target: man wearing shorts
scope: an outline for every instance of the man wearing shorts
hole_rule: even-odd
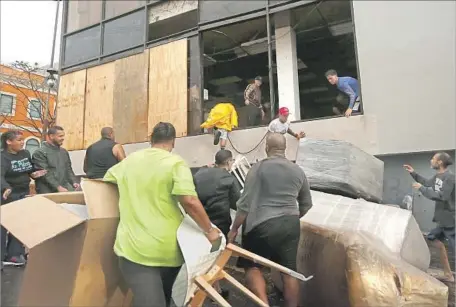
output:
[[[228,241],[233,242],[241,225],[243,225],[242,247],[250,251],[278,263],[292,270],[296,270],[296,262],[297,252],[300,236],[300,219],[312,206],[312,202],[309,185],[303,170],[298,166],[285,158],[286,141],[284,135],[272,132],[267,138],[266,147],[267,158],[253,166],[247,175],[243,194],[237,204],[237,212],[236,217],[228,236]],[[246,270],[246,277],[247,285],[254,294],[268,305],[268,300],[266,290],[266,284],[259,265],[244,258],[239,258],[238,265]],[[299,286],[299,281],[289,275],[282,275],[284,287],[284,296],[287,307],[296,307],[298,302]]]
[[[442,241],[448,240],[449,246],[453,253],[455,252],[455,175],[449,170],[449,166],[453,164],[451,157],[447,153],[441,152],[434,155],[431,160],[431,166],[437,173],[431,179],[426,179],[415,172],[412,166],[408,165],[403,166],[411,175],[416,182],[412,186],[419,190],[424,197],[435,201],[435,211],[433,221],[437,223],[437,227],[428,234],[427,239],[431,241],[435,247],[439,249],[444,272],[444,281],[450,282],[454,282],[455,280],[451,270],[446,249]]]
[[[360,111],[361,103],[360,96],[359,83],[357,79],[350,77],[339,77],[335,70],[331,69],[326,72],[325,75],[329,83],[333,85],[336,85],[338,89],[349,97],[349,103],[348,107],[345,112],[345,117],[350,117],[354,113],[359,113]]]

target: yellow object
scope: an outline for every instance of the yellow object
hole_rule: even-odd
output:
[[[230,103],[219,103],[211,109],[208,118],[200,127],[203,128],[211,128],[215,127],[220,129],[224,129],[230,132],[233,128],[238,126],[238,117],[235,107]]]

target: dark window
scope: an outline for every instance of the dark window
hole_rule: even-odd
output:
[[[175,34],[193,28],[197,27],[198,21],[198,14],[196,9],[172,17],[161,20],[155,21],[150,21],[149,28],[149,35],[148,40],[151,41],[155,40]]]
[[[130,48],[144,43],[145,21],[144,11],[141,10],[123,17],[107,22],[104,27],[103,54],[110,54]]]
[[[0,109],[0,114],[9,115],[13,114],[14,96],[5,94],[3,94],[2,92],[1,96]]]
[[[38,100],[34,99],[30,99],[29,104],[29,117],[32,119],[41,119],[41,102]]]
[[[64,66],[68,66],[80,63],[99,56],[100,32],[100,26],[95,27],[91,28],[66,37],[65,42]]]
[[[28,139],[25,145],[25,149],[28,150],[31,155],[39,148],[40,148],[40,142],[38,140],[34,139]]]
[[[101,21],[102,1],[95,0],[85,1],[77,1],[73,0],[68,2],[68,12],[67,33],[75,31],[97,23]]]
[[[106,1],[105,8],[105,17],[106,19],[117,16],[140,7],[141,6],[146,4],[146,1],[138,1],[134,0],[128,1],[114,1],[110,0],[112,1]]]
[[[227,18],[242,14],[248,13],[252,11],[264,9],[266,5],[264,1],[256,0],[238,1],[234,0],[230,1],[220,0],[205,0],[199,1],[200,15],[200,23],[205,23],[218,20]]]
[[[203,120],[203,116],[201,90],[202,79],[201,73],[202,73],[200,41],[198,36],[193,36],[188,39],[188,103],[189,109],[188,130],[188,134],[191,135],[199,134],[201,131],[200,125]]]

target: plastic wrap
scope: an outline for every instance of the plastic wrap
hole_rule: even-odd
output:
[[[338,307],[448,307],[448,290],[447,286],[401,259],[393,253],[379,240],[370,234],[363,232],[346,231],[342,233],[331,229],[327,229],[301,222],[301,237],[298,252],[297,263],[298,273],[315,276],[311,281],[300,284],[300,293],[299,306]],[[282,284],[279,272],[273,272],[272,276],[273,282],[282,291]]]
[[[383,162],[380,160],[347,142],[334,140],[319,140],[304,138],[300,142],[297,154],[296,162],[304,171],[312,189],[318,190],[329,193],[359,198],[363,198],[370,201],[379,202],[382,200],[383,188]]]
[[[355,199],[313,191],[312,196],[313,206],[309,211],[301,220],[310,224],[320,226],[326,229],[334,229],[340,232],[349,231],[365,231],[381,241],[392,253],[396,254],[405,261],[418,268],[425,271],[429,268],[430,260],[430,254],[427,244],[411,211],[389,206],[374,203],[359,199]]]

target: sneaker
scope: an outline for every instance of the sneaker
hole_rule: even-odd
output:
[[[217,129],[214,133],[214,140],[213,144],[216,145],[218,145],[220,140],[221,132],[218,130]]]
[[[6,261],[2,263],[6,266],[23,266],[26,264],[26,260],[24,256],[22,255],[18,255],[20,256],[13,256],[11,257]]]

